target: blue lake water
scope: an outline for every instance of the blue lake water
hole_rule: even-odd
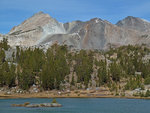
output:
[[[52,99],[48,99],[44,98],[45,99],[35,98],[30,98],[28,99],[0,99],[0,113],[150,113],[150,100],[136,99],[124,99],[106,98],[59,98],[57,99],[58,103],[62,104],[63,106],[64,107],[56,108],[34,108],[16,107],[11,107],[11,104],[21,104],[25,102],[36,103],[47,103],[52,101]]]

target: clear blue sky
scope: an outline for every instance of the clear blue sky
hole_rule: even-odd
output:
[[[90,19],[96,17],[106,20],[107,20],[114,24],[119,20],[123,19],[127,16],[133,16],[143,18],[147,20],[150,20],[150,0],[0,0],[0,33],[4,33],[2,34],[8,33],[11,28],[19,24],[34,14],[40,11],[47,13],[61,22],[68,22],[76,20],[80,20],[85,21]]]

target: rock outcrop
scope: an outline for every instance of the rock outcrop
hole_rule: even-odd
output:
[[[32,108],[39,107],[62,107],[62,105],[58,103],[47,103],[35,104],[31,104],[27,102],[28,103],[20,104],[12,104],[13,107],[28,107]]]

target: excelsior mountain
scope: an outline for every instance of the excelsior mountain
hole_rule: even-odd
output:
[[[6,37],[8,38],[8,41],[11,46],[17,46],[28,47],[33,46],[42,47],[47,48],[45,47],[50,47],[52,44],[57,43],[61,45],[66,44],[69,48],[76,49],[92,49],[105,50],[109,48],[110,46],[113,47],[118,47],[124,45],[134,45],[139,44],[139,45],[143,44],[150,45],[150,22],[146,21],[146,20],[135,17],[129,16],[122,20],[121,20],[115,25],[105,20],[100,19],[98,18],[94,18],[88,21],[84,22],[80,21],[76,21],[65,23],[61,23],[47,14],[43,13],[44,12],[40,12],[35,14],[31,17],[23,22],[19,25],[12,28],[8,34],[0,36],[1,38]]]

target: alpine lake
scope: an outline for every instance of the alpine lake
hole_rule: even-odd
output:
[[[58,103],[62,104],[62,107],[42,107],[35,108],[17,107],[10,106],[13,104],[21,104],[27,102],[34,103],[32,104],[43,103],[49,103],[53,100],[52,99],[46,98],[20,98],[16,99],[0,99],[0,113],[150,113],[150,100],[140,99],[130,99],[112,98],[58,98],[56,99]]]

